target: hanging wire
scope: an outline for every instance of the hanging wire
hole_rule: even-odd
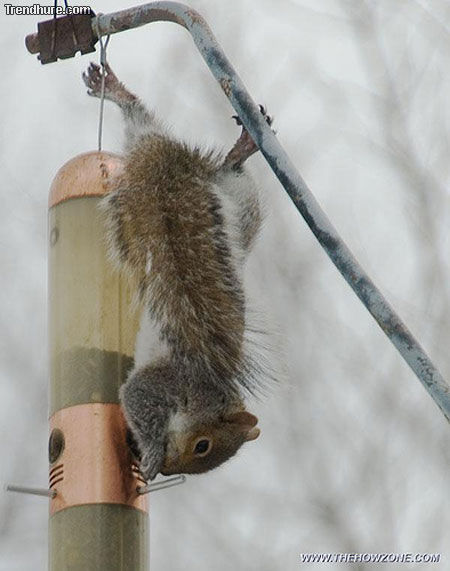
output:
[[[58,0],[54,0],[53,7],[53,28],[52,41],[52,45],[51,52],[54,59],[56,56],[56,44],[57,38],[58,20],[57,16]],[[73,36],[75,41],[75,45],[79,46],[79,39],[77,33],[77,31],[74,20],[74,15],[70,13],[69,18],[71,23]],[[65,11],[67,15],[69,6],[69,5],[67,0],[64,0]]]
[[[104,114],[105,85],[106,73],[106,65],[107,61],[106,56],[107,47],[111,38],[109,34],[104,41],[102,37],[99,37],[100,49],[100,59],[102,79],[101,86],[100,109],[99,115],[98,134],[98,151],[102,151],[103,120]]]
[[[57,23],[57,12],[58,0],[54,0],[53,19],[53,28],[52,39],[51,50],[52,58],[55,58],[56,49],[56,45]]]
[[[79,45],[79,41],[77,33],[77,31],[74,20],[74,16],[73,13],[69,15],[70,23],[71,21],[72,30],[76,45],[78,46]],[[68,10],[69,6],[67,0],[64,0],[64,2],[66,10],[66,15],[68,14]]]

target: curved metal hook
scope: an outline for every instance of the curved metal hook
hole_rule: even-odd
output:
[[[203,18],[194,10],[183,4],[163,1],[151,3],[100,16],[93,19],[92,27],[100,35],[110,35],[157,21],[169,21],[179,24],[189,31],[199,51],[243,123],[295,205],[327,254],[359,298],[400,353],[445,415],[448,421],[450,417],[450,387],[411,333],[357,261],[323,211],[261,114]],[[30,51],[37,52],[35,36],[28,36],[26,43]]]

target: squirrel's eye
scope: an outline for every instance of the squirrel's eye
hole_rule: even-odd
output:
[[[211,443],[210,440],[206,439],[200,439],[196,444],[194,450],[194,454],[202,456],[209,452]]]

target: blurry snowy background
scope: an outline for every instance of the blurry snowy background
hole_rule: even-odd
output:
[[[251,407],[261,418],[262,437],[214,474],[189,479],[185,485],[151,496],[151,554],[153,570],[298,570],[300,552],[441,552],[441,564],[422,568],[450,569],[449,496],[450,429],[440,412],[324,254],[261,157],[251,159],[251,168],[266,198],[268,219],[249,267],[249,283],[282,335],[288,379],[266,400]],[[450,378],[449,180],[450,122],[450,4],[445,0],[188,0],[209,23],[253,97],[275,115],[278,137],[347,243],[446,376]],[[23,40],[42,17],[7,17],[1,5],[0,27],[1,111],[0,153],[1,327],[1,481],[45,486],[47,481],[46,310],[46,218],[48,186],[59,167],[76,154],[96,148],[98,102],[87,98],[79,74],[97,54],[42,66],[25,49]],[[232,109],[197,52],[188,33],[168,22],[111,37],[109,60],[121,79],[172,124],[175,133],[186,140],[229,147],[237,136]],[[47,546],[47,500],[0,493],[0,571],[46,570]],[[107,103],[104,149],[120,151],[122,132],[119,114]],[[96,12],[107,12],[134,5],[128,0],[93,1]],[[365,569],[364,565],[334,565],[333,569]]]

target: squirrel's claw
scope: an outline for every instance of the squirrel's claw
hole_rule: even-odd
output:
[[[242,126],[242,122],[238,115],[233,115],[232,118],[233,119],[235,120],[237,125],[240,126]]]
[[[88,89],[88,95],[95,97],[99,95],[101,88],[101,83],[102,79],[100,66],[99,66],[93,62],[91,62],[86,71],[82,73],[82,77],[83,81]]]
[[[259,104],[259,108],[261,113],[265,119],[268,125],[271,126],[274,120],[274,117],[268,114],[265,106],[261,104]]]
[[[259,108],[261,113],[269,126],[272,126],[274,120],[273,116],[267,114],[267,110],[265,106],[261,104],[259,104]],[[237,125],[239,126],[243,126],[243,125],[242,121],[238,115],[233,115],[231,118],[235,120]]]

